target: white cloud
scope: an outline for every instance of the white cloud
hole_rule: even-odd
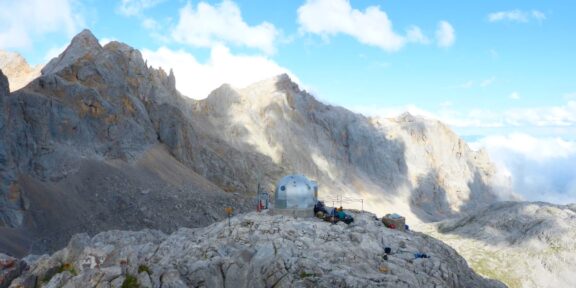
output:
[[[521,98],[519,93],[515,91],[516,92],[512,92],[509,97],[510,99],[515,100],[519,100]]]
[[[528,200],[535,201],[544,201],[562,204],[576,202],[576,142],[564,140],[560,138],[539,138],[526,134],[515,133],[510,135],[500,136],[489,136],[481,139],[471,146],[486,148],[491,158],[496,164],[500,172],[508,174],[511,178],[513,190]]]
[[[48,63],[51,59],[57,57],[67,48],[70,43],[68,42],[60,46],[54,46],[46,51],[46,52],[42,58],[44,63],[44,64]],[[116,41],[116,39],[110,38],[100,38],[99,41],[100,45],[103,46],[107,44],[112,41]]]
[[[488,52],[490,55],[492,59],[496,59],[499,58],[499,54],[497,50],[493,49],[490,49]]]
[[[576,100],[576,92],[571,92],[573,93],[567,93],[563,95],[563,98],[566,100]]]
[[[407,41],[415,43],[427,44],[430,42],[428,38],[423,34],[420,28],[416,26],[412,26],[407,30],[407,34],[406,37]]]
[[[217,44],[211,51],[210,57],[205,63],[201,63],[193,56],[187,52],[182,50],[175,51],[165,47],[162,47],[155,51],[145,49],[141,52],[150,65],[157,67],[162,67],[166,70],[173,69],[176,77],[176,86],[179,91],[190,98],[200,99],[207,97],[211,91],[226,83],[236,87],[243,87],[258,81],[265,79],[284,73],[288,73],[295,82],[298,79],[292,75],[289,70],[279,65],[266,57],[258,56],[236,55],[232,54],[228,48]]]
[[[118,12],[126,16],[135,16],[140,15],[145,10],[153,7],[166,0],[122,0],[117,8]]]
[[[479,81],[470,80],[462,83],[456,86],[458,88],[468,89],[478,87],[483,88],[491,86],[496,80],[496,77],[490,77],[492,78],[485,79],[481,81],[477,80]]]
[[[531,108],[517,108],[506,110],[506,119],[508,124],[516,126],[526,126],[528,125],[541,127],[552,126],[561,127],[576,126],[576,101],[568,101],[564,106],[555,106]]]
[[[68,43],[61,46],[55,46],[49,49],[48,50],[43,57],[43,59],[44,63],[48,63],[51,59],[57,57],[66,49],[69,44]]]
[[[446,21],[440,21],[438,25],[438,27],[436,31],[436,37],[438,46],[443,47],[449,47],[453,45],[455,41],[456,36],[455,35],[455,31],[451,24]]]
[[[109,43],[113,41],[119,41],[113,38],[100,38],[99,40],[99,44],[102,46],[104,46]]]
[[[480,84],[480,87],[487,87],[493,84],[496,80],[496,78],[495,77],[491,77],[491,78],[483,80]]]
[[[151,18],[144,18],[141,23],[144,28],[148,30],[159,30],[161,26],[160,25],[155,19]]]
[[[351,107],[357,112],[372,116],[395,117],[406,111],[414,114],[437,119],[455,128],[525,128],[529,129],[534,128],[544,128],[548,129],[559,128],[576,128],[576,101],[568,101],[565,105],[559,106],[537,107],[511,108],[499,111],[492,109],[473,109],[466,111],[445,108],[434,112],[430,112],[415,105],[409,105],[398,107],[376,107],[372,106],[364,107]]]
[[[393,31],[392,23],[385,11],[383,11],[377,6],[371,6],[362,11],[352,8],[348,0],[307,0],[306,3],[298,8],[298,21],[301,32],[316,34],[326,37],[341,34],[345,34],[356,38],[359,42],[378,47],[389,52],[398,51],[408,42],[425,43],[426,38],[418,27],[414,26],[410,27],[407,32],[407,36],[401,36]]]
[[[39,0],[24,0],[18,1],[0,0],[0,41],[0,49],[7,49],[30,48],[33,46],[35,39],[49,33],[59,33],[63,32],[70,36],[74,35],[83,25],[83,19],[80,13],[75,10],[75,0],[55,0],[51,1]]]
[[[460,88],[468,89],[473,87],[474,85],[474,81],[470,80],[468,81],[463,83],[457,86]]]
[[[546,15],[542,12],[540,11],[534,10],[531,12],[532,18],[533,18],[539,21],[542,21],[546,19]]]
[[[453,106],[454,105],[452,101],[445,101],[441,103],[440,103],[439,107],[442,109],[447,109]]]
[[[478,141],[486,147],[496,147],[500,149],[510,150],[523,155],[527,159],[532,161],[541,162],[553,159],[558,159],[567,157],[576,154],[576,143],[567,141],[560,138],[538,138],[522,133],[515,133],[505,136],[490,136]]]
[[[528,11],[516,10],[509,11],[502,11],[490,13],[488,16],[488,21],[491,22],[509,21],[511,22],[526,23],[533,19],[538,21],[542,21],[546,19],[546,15],[542,12],[537,10]]]
[[[239,7],[233,2],[229,0],[225,0],[219,4],[214,6],[203,2],[198,3],[195,9],[189,1],[180,11],[179,21],[171,35],[178,42],[199,47],[211,47],[218,44],[229,44],[259,49],[268,54],[275,53],[275,48],[274,44],[279,33],[273,24],[266,22],[261,23],[255,26],[248,25],[243,19]]]

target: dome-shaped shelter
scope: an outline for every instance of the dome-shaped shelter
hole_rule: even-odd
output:
[[[290,175],[281,179],[276,186],[274,207],[276,211],[282,214],[287,214],[304,217],[305,216],[313,216],[313,208],[317,201],[317,195],[318,187],[316,182],[309,179],[302,175]]]

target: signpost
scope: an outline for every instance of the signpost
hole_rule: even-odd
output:
[[[233,208],[231,207],[227,207],[226,206],[225,211],[228,217],[228,222],[230,228],[230,219],[233,213]]]

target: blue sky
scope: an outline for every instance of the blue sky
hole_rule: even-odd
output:
[[[512,170],[509,155],[520,155],[528,166],[539,160],[529,157],[547,147],[558,152],[549,158],[576,159],[576,19],[574,15],[576,4],[569,1],[442,1],[391,0],[385,1],[310,0],[288,1],[242,0],[209,1],[159,0],[84,1],[73,0],[0,0],[0,49],[18,51],[33,64],[43,63],[63,50],[73,36],[84,28],[90,29],[102,41],[119,40],[139,49],[152,65],[175,70],[179,90],[190,97],[202,98],[224,81],[239,87],[286,71],[304,88],[323,101],[374,116],[391,116],[407,111],[442,120],[466,139],[489,149],[493,155],[508,155],[497,160]],[[524,145],[528,138],[538,142],[529,150],[516,151],[515,147]],[[571,190],[576,198],[576,184],[561,191]]]

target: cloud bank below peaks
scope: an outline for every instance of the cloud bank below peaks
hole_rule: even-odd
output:
[[[488,136],[470,145],[473,147],[486,149],[497,166],[501,177],[510,179],[513,191],[529,201],[542,201],[560,204],[576,203],[576,142],[568,141],[558,138],[537,138],[527,134],[516,133],[504,136]]]

